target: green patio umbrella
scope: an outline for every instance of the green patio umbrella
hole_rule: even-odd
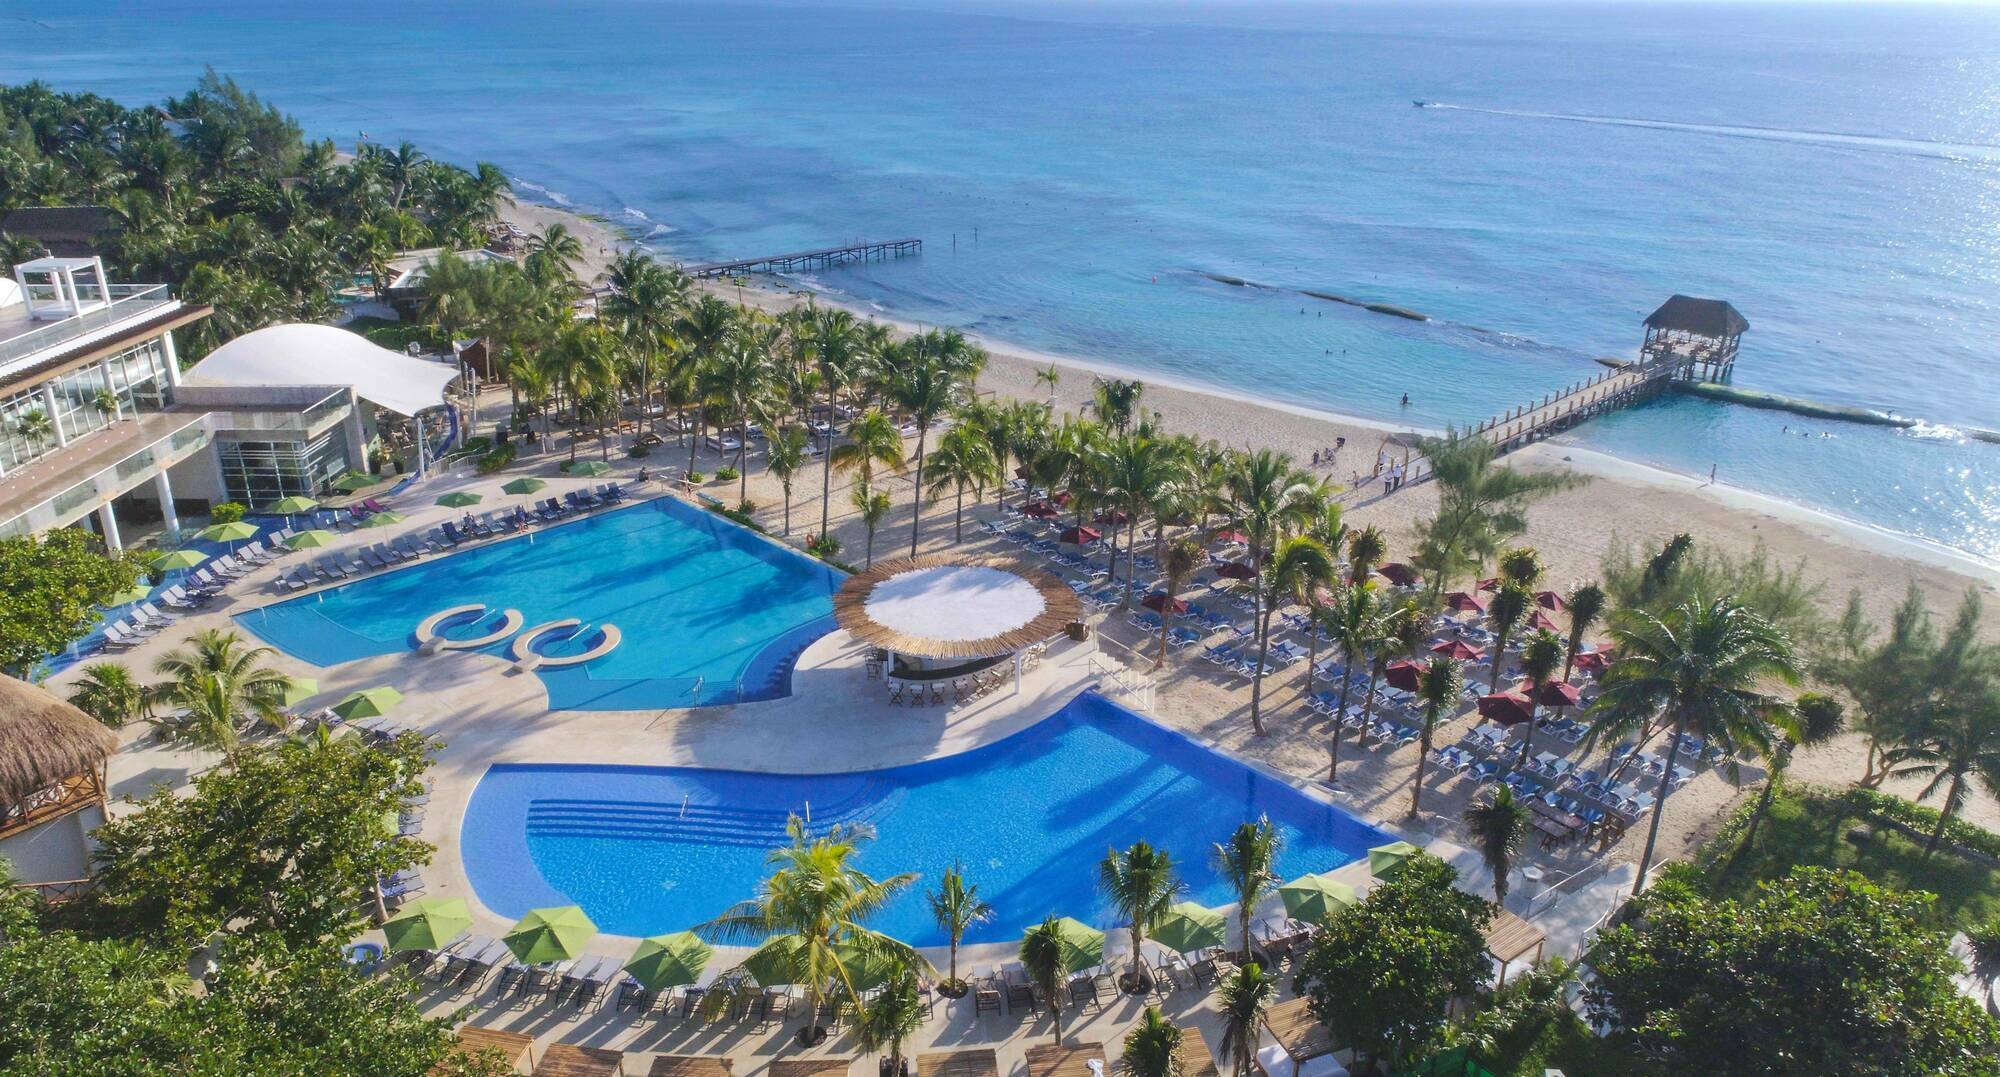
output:
[[[643,939],[623,968],[648,991],[657,991],[694,984],[713,955],[713,948],[691,932],[681,932]]]
[[[350,694],[334,705],[333,711],[343,719],[352,720],[383,715],[402,699],[400,692],[389,686],[379,686]]]
[[[545,480],[529,477],[523,477],[511,481],[503,485],[502,491],[511,495],[531,495],[543,489],[546,485]]]
[[[350,471],[338,477],[329,484],[334,489],[348,494],[376,484],[378,480],[371,476],[354,471]]]
[[[1160,922],[1153,927],[1150,933],[1153,940],[1178,952],[1185,953],[1226,944],[1226,918],[1223,913],[1209,909],[1191,901],[1184,901],[1171,906]]]
[[[200,565],[209,559],[209,555],[193,550],[184,549],[171,552],[153,561],[150,567],[161,570],[190,569]]]
[[[294,549],[300,549],[324,547],[336,541],[337,537],[334,533],[323,529],[310,529],[293,534],[286,541],[286,545]]]
[[[319,685],[316,679],[301,677],[285,676],[281,685],[280,698],[283,705],[287,707],[294,706],[306,699],[319,693]]]
[[[1393,877],[1409,859],[1422,850],[1408,842],[1399,840],[1383,846],[1371,848],[1368,854],[1370,871],[1377,879],[1387,879]]]
[[[195,537],[209,541],[222,542],[237,542],[253,538],[258,534],[258,528],[254,525],[241,521],[210,525],[196,532]]]
[[[742,967],[760,987],[788,986],[796,982],[802,962],[800,953],[803,943],[799,936],[781,935],[766,939],[743,961]]]
[[[1289,916],[1305,923],[1323,924],[1339,909],[1352,906],[1357,903],[1357,895],[1352,887],[1320,875],[1308,875],[1280,886],[1279,893]]]
[[[1102,964],[1105,938],[1103,933],[1071,917],[1063,917],[1056,921],[1057,938],[1065,958],[1064,967],[1066,972],[1073,973]]]
[[[482,502],[482,496],[474,493],[459,491],[446,494],[436,499],[435,504],[442,506],[456,508],[466,507]]]
[[[598,933],[597,927],[577,905],[532,910],[511,928],[502,940],[518,960],[526,964],[541,964],[574,958],[583,945]]]
[[[266,511],[274,514],[293,515],[311,512],[319,507],[319,502],[312,498],[299,495],[291,495],[271,504]]]
[[[385,511],[372,514],[358,525],[363,528],[379,528],[391,526],[404,522],[404,517],[396,512]]]
[[[607,474],[612,470],[608,464],[601,461],[581,460],[569,465],[565,465],[563,469],[568,475],[595,477]]]
[[[102,605],[109,607],[114,607],[142,601],[149,597],[151,591],[149,587],[142,583],[120,592],[107,599]]]
[[[470,929],[473,919],[466,901],[462,898],[422,897],[406,905],[394,916],[383,923],[383,930],[389,951],[422,950],[437,950]]]

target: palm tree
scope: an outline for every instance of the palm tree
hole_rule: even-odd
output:
[[[1054,1024],[1055,1043],[1060,1044],[1062,1039],[1062,1007],[1060,994],[1067,967],[1060,923],[1051,915],[1024,934],[1019,947],[1019,958],[1031,980],[1049,1002]]]
[[[188,644],[162,657],[155,665],[155,673],[167,679],[146,689],[148,709],[170,713],[153,719],[167,738],[233,757],[237,749],[239,730],[248,721],[262,721],[275,727],[283,725],[282,697],[288,678],[262,663],[274,652],[266,646],[248,647],[237,633],[208,628],[194,637]]]
[[[911,342],[906,361],[890,380],[889,395],[896,405],[911,416],[918,426],[910,556],[916,556],[921,526],[925,463],[929,427],[935,420],[951,411],[960,400],[963,390],[962,376],[947,360],[946,356],[937,352],[928,337]]]
[[[1140,840],[1125,851],[1109,850],[1099,866],[1099,887],[1130,924],[1132,944],[1132,963],[1126,986],[1132,993],[1144,993],[1152,983],[1144,961],[1143,944],[1147,931],[1164,916],[1185,885],[1178,877],[1170,854]]]
[[[1305,507],[1302,495],[1311,487],[1310,478],[1295,469],[1289,456],[1267,450],[1238,454],[1225,481],[1235,510],[1250,539],[1253,567],[1256,573],[1257,612],[1260,624],[1269,626],[1265,608],[1269,601],[1263,564],[1265,551],[1272,546],[1280,528],[1298,519]],[[1251,718],[1254,732],[1261,736],[1264,732],[1261,721],[1261,696],[1263,661],[1268,645],[1268,632],[1259,630],[1259,665],[1253,683]]]
[[[1340,683],[1336,713],[1329,745],[1329,784],[1336,782],[1344,720],[1356,665],[1384,646],[1388,638],[1390,610],[1378,599],[1375,587],[1364,578],[1347,584],[1336,592],[1334,602],[1315,613],[1315,619],[1342,653],[1344,670]]]
[[[927,895],[935,923],[949,936],[949,954],[948,975],[940,989],[952,993],[949,997],[958,997],[964,993],[964,983],[956,976],[956,955],[964,935],[971,927],[988,922],[993,918],[994,911],[989,903],[979,897],[977,886],[965,883],[962,864],[956,862],[944,872],[937,889]]]
[[[770,397],[773,381],[768,353],[751,333],[739,331],[730,335],[698,377],[698,385],[703,396],[716,407],[721,420],[734,420],[738,430],[737,467],[739,482],[739,502],[747,500],[747,467],[748,425],[753,422],[768,422]]]
[[[872,485],[875,466],[880,465],[900,473],[904,466],[904,441],[898,430],[885,413],[871,408],[852,422],[847,429],[848,441],[831,451],[832,466],[843,473],[857,471],[859,484],[863,486]]]
[[[1540,583],[1546,572],[1546,566],[1538,551],[1532,547],[1522,546],[1508,549],[1501,555],[1497,564],[1498,574],[1501,580],[1517,583],[1527,588],[1532,588]]]
[[[1449,581],[1496,553],[1504,541],[1526,529],[1525,508],[1533,500],[1579,484],[1583,479],[1561,472],[1530,473],[1497,465],[1497,447],[1483,436],[1451,430],[1443,438],[1424,438],[1419,449],[1429,461],[1438,489],[1438,513],[1419,523],[1420,545],[1414,561],[1429,574],[1432,600],[1442,594]]]
[[[562,223],[554,223],[546,227],[542,233],[530,236],[524,266],[530,277],[544,283],[563,281],[573,279],[574,265],[584,254],[581,240]]]
[[[1156,1006],[1147,1005],[1138,1023],[1127,1033],[1124,1043],[1123,1061],[1133,1077],[1180,1077],[1179,1053],[1183,1031],[1167,1019]]]
[[[1463,684],[1458,664],[1446,656],[1436,655],[1427,663],[1419,676],[1416,697],[1422,706],[1424,718],[1421,728],[1419,751],[1412,783],[1412,794],[1409,814],[1412,818],[1419,814],[1423,775],[1430,756],[1433,733],[1440,715],[1457,705]]]
[[[1222,1061],[1230,1065],[1235,1077],[1249,1077],[1262,1029],[1263,1016],[1277,992],[1278,981],[1263,971],[1261,963],[1250,961],[1224,978],[1219,985],[1217,998],[1222,1031],[1218,1047]]]
[[[1398,656],[1412,656],[1425,644],[1428,633],[1425,614],[1414,598],[1400,602],[1384,614],[1382,643],[1370,653],[1368,686],[1364,694],[1363,728],[1359,733],[1363,739],[1372,734],[1375,689],[1386,674],[1388,664]]]
[[[888,494],[874,491],[865,479],[856,483],[852,493],[852,502],[864,524],[867,534],[865,567],[872,567],[872,547],[878,527],[890,510],[891,504]]]
[[[1133,380],[1094,378],[1093,383],[1093,408],[1100,422],[1120,434],[1129,433],[1144,390],[1143,382]]]
[[[1262,727],[1258,720],[1259,704],[1270,635],[1270,622],[1282,597],[1303,591],[1308,593],[1332,579],[1336,570],[1332,555],[1315,540],[1302,536],[1285,539],[1266,567],[1259,583],[1259,594],[1271,596],[1259,601],[1255,626],[1258,643],[1258,662],[1253,677],[1252,713],[1254,729],[1261,735]]]
[[[1038,388],[1043,385],[1047,385],[1050,396],[1049,407],[1054,408],[1056,391],[1061,379],[1061,370],[1053,361],[1047,367],[1038,369],[1035,374],[1035,384]]]
[[[1971,785],[1980,785],[1989,795],[2000,797],[2000,675],[2000,650],[1983,649],[1955,681],[1945,687],[1901,741],[1885,753],[1891,776],[1929,778],[1917,796],[1924,801],[1943,790],[1938,822],[1925,843],[1926,854],[1935,852],[1951,822],[1963,811]]]
[[[792,503],[794,477],[804,465],[808,436],[804,427],[787,426],[772,434],[768,443],[766,465],[767,471],[779,480],[783,492],[784,510],[783,533],[788,536],[790,532],[790,511]]]
[[[723,299],[711,294],[706,294],[686,309],[674,323],[673,333],[687,347],[687,362],[691,368],[692,380],[698,381],[702,371],[714,362],[725,343],[735,331],[739,320],[737,310]],[[691,439],[688,472],[695,471],[701,436]],[[696,417],[700,434],[706,434],[705,414],[698,410]]]
[[[1527,809],[1517,801],[1511,786],[1497,786],[1492,800],[1484,805],[1475,804],[1466,808],[1463,817],[1492,876],[1496,905],[1504,905],[1512,857],[1518,852],[1530,823],[1530,815]]]
[[[1666,809],[1682,736],[1692,734],[1735,749],[1744,745],[1768,754],[1770,725],[1792,722],[1788,705],[1763,689],[1767,683],[1796,684],[1801,674],[1789,640],[1766,620],[1733,598],[1704,602],[1696,597],[1657,616],[1645,610],[1625,609],[1613,615],[1610,631],[1620,657],[1601,677],[1602,694],[1589,709],[1593,723],[1584,740],[1587,746],[1602,738],[1621,738],[1662,714],[1671,724],[1670,741],[1633,893],[1642,891],[1655,849],[1660,820]]]
[[[1490,692],[1497,693],[1502,692],[1501,681],[1506,655],[1506,645],[1510,636],[1525,618],[1534,604],[1533,595],[1525,586],[1513,581],[1503,583],[1490,602],[1487,613],[1490,626],[1494,637],[1490,679]]]
[[[1098,494],[1104,505],[1126,513],[1125,527],[1135,532],[1140,517],[1173,475],[1174,468],[1165,443],[1144,435],[1119,433],[1100,446],[1094,456],[1099,475]],[[1111,581],[1117,583],[1119,545],[1118,524],[1108,526],[1111,536]],[[1130,603],[1135,575],[1128,564],[1125,585],[1120,606]],[[1129,541],[1126,545],[1126,555],[1129,563],[1131,551]]]
[[[1795,728],[1782,730],[1778,745],[1770,760],[1770,769],[1739,848],[1739,856],[1751,848],[1774,794],[1797,749],[1827,743],[1842,732],[1845,724],[1845,709],[1839,698],[1815,692],[1800,694],[1793,707],[1796,717]]]
[[[1522,649],[1520,665],[1526,685],[1526,695],[1529,701],[1527,722],[1517,764],[1525,765],[1532,747],[1541,690],[1550,680],[1563,660],[1564,648],[1562,640],[1544,628],[1528,638]]]
[[[1166,599],[1162,606],[1159,647],[1153,669],[1157,670],[1164,665],[1174,616],[1174,601],[1187,578],[1207,560],[1205,551],[1199,543],[1187,538],[1168,542],[1158,558],[1164,581]],[[1158,526],[1164,532],[1166,526],[1162,523]]]
[[[817,1022],[821,1002],[833,992],[858,999],[850,969],[851,955],[897,961],[913,969],[928,966],[912,947],[867,927],[865,920],[917,880],[911,872],[876,881],[852,865],[859,852],[860,836],[837,826],[819,837],[808,836],[802,820],[793,815],[788,824],[789,845],[770,852],[767,861],[774,869],[755,897],[739,903],[696,929],[718,941],[741,943],[778,938],[789,939],[792,982],[805,988],[809,1021],[800,1032],[801,1042],[818,1043],[826,1032]]]
[[[1211,852],[1211,866],[1215,873],[1229,884],[1235,896],[1238,910],[1238,926],[1245,960],[1252,954],[1250,920],[1256,906],[1273,891],[1278,882],[1275,865],[1282,846],[1282,838],[1266,815],[1255,821],[1240,823],[1227,841],[1216,843]]]
[[[132,720],[146,716],[148,707],[147,693],[125,665],[114,662],[97,662],[85,667],[67,698],[70,703],[111,729],[119,729]]]
[[[1595,583],[1585,583],[1574,589],[1565,600],[1569,624],[1563,669],[1563,679],[1566,683],[1573,673],[1575,659],[1581,648],[1586,633],[1605,610],[1607,599],[1604,590]]]
[[[969,486],[975,491],[975,502],[987,484],[1000,482],[1000,472],[985,430],[962,422],[944,434],[931,461],[931,496],[936,499],[948,491],[955,492],[953,544],[962,542],[963,493]]]
[[[925,1015],[925,1003],[917,975],[905,966],[897,970],[872,999],[856,1027],[858,1045],[863,1051],[876,1052],[886,1051],[889,1074],[903,1077],[907,1069],[903,1052],[905,1043],[922,1025]]]
[[[1339,544],[1328,546],[1320,539],[1309,536],[1300,536],[1286,541],[1270,567],[1273,594],[1304,606],[1310,623],[1315,620],[1324,592],[1337,580],[1339,571],[1334,552]],[[1318,626],[1314,623],[1308,637],[1308,654],[1301,698],[1311,699],[1319,638]],[[1265,613],[1267,622],[1271,611]]]
[[[818,359],[821,386],[825,392],[827,435],[822,446],[826,453],[823,463],[822,520],[820,532],[824,537],[830,525],[830,484],[833,459],[832,430],[838,393],[856,378],[864,361],[863,336],[852,315],[845,310],[828,309],[819,312],[813,323],[814,351]]]

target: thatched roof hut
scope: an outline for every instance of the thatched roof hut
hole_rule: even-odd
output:
[[[119,743],[115,735],[84,712],[41,687],[0,674],[0,830],[8,824],[23,805],[54,787],[83,776],[92,790],[98,790],[101,771]],[[51,805],[33,805],[38,816],[47,817],[40,809]]]

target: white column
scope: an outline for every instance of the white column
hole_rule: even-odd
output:
[[[99,507],[98,514],[103,536],[109,550],[116,552],[122,550],[122,543],[112,502],[108,502]]]
[[[366,449],[365,430],[361,420],[359,400],[351,400],[348,413],[343,421],[343,425],[351,468],[362,473],[372,473]]]
[[[411,416],[414,436],[413,440],[416,457],[417,473],[420,477],[424,475],[426,470],[425,450],[422,425],[419,417]]]
[[[168,473],[163,470],[156,475],[154,482],[155,492],[161,508],[164,525],[168,531],[178,531],[179,523],[173,502],[173,497]]]
[[[57,404],[58,399],[54,389],[55,382],[44,383],[43,390],[44,405],[50,419],[56,442],[59,447],[67,446],[68,441]]]
[[[172,333],[168,332],[160,337],[165,363],[165,376],[169,387],[178,387],[181,383],[181,372],[178,365],[177,353]]]

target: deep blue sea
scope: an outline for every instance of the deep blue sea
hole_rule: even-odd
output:
[[[0,8],[0,74],[142,101],[182,90],[210,63],[279,103],[316,135],[414,141],[437,157],[502,164],[528,196],[605,213],[672,255],[701,261],[911,234],[927,240],[922,258],[818,274],[814,284],[902,319],[960,326],[1002,341],[1351,414],[1432,427],[1468,422],[1594,373],[1593,356],[1634,354],[1644,315],[1673,291],[1728,298],[1750,319],[1737,385],[1921,417],[1919,433],[1896,432],[1676,398],[1619,415],[1571,435],[1579,445],[1772,494],[2000,561],[2000,447],[1966,442],[1955,429],[2000,424],[2000,11],[1976,5],[1305,4],[678,3],[655,0],[95,4]],[[1305,287],[1430,313],[1420,324],[1299,296]],[[1270,290],[1225,287],[1203,271],[1263,282]]]

